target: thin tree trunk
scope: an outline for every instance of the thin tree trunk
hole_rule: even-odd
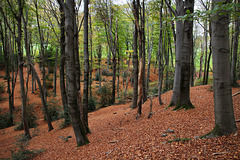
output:
[[[57,85],[56,87],[57,83],[56,84],[57,80],[57,75],[58,61],[58,48],[57,46],[55,57],[55,62],[54,75],[54,83],[53,87],[54,97],[56,97],[56,91]]]
[[[83,98],[83,123],[85,127],[87,133],[90,133],[90,131],[88,127],[88,102],[89,82],[89,58],[88,41],[88,6],[89,2],[88,0],[84,0],[84,81]]]
[[[143,92],[142,90],[143,94],[143,103],[147,101],[147,96],[146,81],[146,76],[145,72],[146,68],[145,70],[146,66],[145,68],[146,61],[146,57],[145,42],[146,44],[145,35],[145,1],[143,0],[142,5],[142,18],[141,22],[142,38],[142,51],[143,69],[142,84],[143,85],[142,88]]]
[[[240,30],[239,32],[240,22],[240,18],[238,17],[236,17],[235,22],[235,30],[233,40],[234,38],[233,45],[233,51],[231,71],[231,82],[233,86],[237,86],[237,68],[238,52],[239,36]],[[240,4],[240,1],[238,0],[237,3]],[[238,10],[239,12],[239,7]]]
[[[160,15],[160,31],[159,35],[158,48],[157,56],[158,66],[158,97],[159,105],[162,105],[163,103],[161,99],[162,86],[163,68],[162,60],[163,52],[163,45],[162,41],[163,37],[162,33],[163,29],[162,22],[162,14],[163,4],[163,0],[161,0]]]
[[[133,73],[134,78],[133,95],[133,99],[132,108],[137,108],[138,89],[138,56],[137,41],[138,31],[136,21],[137,21],[136,18],[138,15],[138,9],[136,7],[136,2],[137,1],[133,0],[133,7],[135,11],[134,10],[135,24],[135,30],[133,34],[134,34],[133,37],[133,48],[134,52],[133,57],[133,66],[134,70],[133,71],[134,75]]]
[[[207,83],[206,76],[207,78],[207,56],[208,58],[207,54],[208,56],[207,52],[208,54],[207,47],[208,49],[207,44],[208,44],[207,40],[208,34],[206,30],[204,31],[205,39],[205,59],[204,70],[203,85],[206,85]],[[204,27],[205,26],[206,29],[207,27],[207,18],[205,21]]]
[[[24,79],[23,72],[23,68],[24,62],[23,57],[21,40],[22,34],[22,21],[23,5],[21,0],[18,0],[18,5],[19,13],[16,19],[18,23],[17,27],[18,31],[17,44],[18,49],[18,53],[19,71],[19,76],[20,82],[21,94],[22,108],[22,112],[23,126],[25,134],[26,137],[31,138],[31,137],[28,124],[27,117],[27,106],[26,101],[27,103],[27,98],[25,92]]]
[[[43,107],[44,113],[44,115],[46,119],[48,126],[49,131],[53,130],[53,125],[52,127],[51,119],[48,112],[47,104],[45,99],[44,92],[43,88],[41,84],[41,81],[32,63],[30,62],[29,62],[31,66],[31,68],[34,73],[34,75],[37,81],[41,97]]]

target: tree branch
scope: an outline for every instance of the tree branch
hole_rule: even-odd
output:
[[[170,10],[174,15],[176,18],[178,16],[177,12],[174,10],[168,2],[169,1],[165,0],[165,2]]]

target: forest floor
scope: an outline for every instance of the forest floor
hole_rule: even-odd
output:
[[[143,113],[139,119],[136,119],[137,114],[137,110],[129,107],[131,103],[119,105],[115,105],[100,109],[94,112],[89,113],[89,125],[91,132],[88,136],[90,143],[84,146],[76,147],[76,141],[73,130],[71,126],[63,129],[59,129],[62,120],[53,122],[54,130],[48,133],[48,128],[46,123],[43,119],[41,108],[41,102],[38,94],[30,94],[30,88],[28,95],[30,103],[35,104],[34,109],[38,116],[38,127],[30,130],[33,137],[29,142],[28,150],[44,150],[35,159],[39,160],[44,159],[137,159],[240,159],[240,121],[240,95],[233,96],[234,109],[236,122],[238,129],[236,133],[226,136],[208,139],[199,139],[198,137],[211,131],[214,127],[214,108],[213,93],[210,88],[210,85],[191,87],[191,101],[196,108],[191,110],[172,111],[171,108],[166,110],[165,109],[171,101],[172,90],[162,95],[163,105],[159,105],[158,98],[153,98],[152,113],[151,118],[148,118],[150,107],[150,99],[143,106]],[[16,138],[24,132],[22,131],[14,131],[14,127],[10,127],[5,129],[0,130],[0,159],[11,158],[11,151],[16,150]],[[15,96],[15,106],[19,114],[21,103],[19,81],[17,81]],[[0,104],[0,108],[8,109],[7,93],[4,93],[5,100]],[[58,85],[56,100],[60,101],[60,90]],[[240,91],[240,88],[233,88],[232,91],[233,94]],[[69,136],[73,136],[67,142],[63,139]],[[5,75],[1,70],[0,74]],[[1,77],[0,82],[4,82]],[[171,143],[167,142],[174,141]]]

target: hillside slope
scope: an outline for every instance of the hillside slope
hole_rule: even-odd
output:
[[[128,107],[132,104],[116,105],[104,108],[89,114],[89,125],[92,133],[88,135],[90,144],[77,148],[73,131],[71,127],[60,130],[58,129],[60,122],[54,122],[54,130],[50,132],[47,131],[47,124],[41,118],[40,124],[37,130],[31,129],[31,133],[38,134],[30,140],[29,149],[44,149],[44,152],[34,158],[39,160],[44,159],[152,159],[185,159],[190,158],[195,159],[222,159],[226,158],[233,159],[240,159],[240,135],[239,130],[237,133],[217,138],[209,139],[196,139],[198,136],[206,134],[214,128],[214,123],[213,92],[209,91],[210,86],[199,86],[191,88],[191,100],[196,109],[185,111],[171,111],[171,109],[163,110],[170,102],[172,91],[166,93],[162,95],[163,105],[159,106],[157,98],[153,98],[153,113],[152,117],[148,119],[150,101],[148,100],[143,106],[143,114],[137,121],[136,116],[137,110],[132,110]],[[9,158],[11,154],[11,150],[14,150],[15,146],[14,144],[16,136],[24,132],[20,131],[13,131],[13,127],[0,130],[0,158]],[[236,120],[240,119],[240,94],[233,97],[235,116]],[[188,138],[193,139],[188,141],[167,143],[167,141],[173,140],[179,138]],[[63,137],[72,136],[67,142],[63,141]],[[239,92],[240,88],[233,88],[233,93]],[[240,127],[240,123],[237,122],[238,129]],[[167,131],[175,133],[164,133]]]

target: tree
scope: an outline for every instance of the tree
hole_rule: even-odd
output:
[[[215,123],[215,127],[211,133],[211,134],[216,135],[226,135],[234,132],[238,130],[237,129],[234,115],[232,97],[231,83],[230,66],[230,59],[229,36],[229,27],[228,29],[229,21],[229,16],[227,12],[223,10],[219,10],[212,15],[212,40],[213,62],[213,71],[214,69],[213,76],[214,80],[213,84],[214,90],[214,103]],[[213,0],[213,10],[217,8],[221,5],[225,5],[230,2],[230,0],[224,1],[226,0]]]
[[[75,63],[74,42],[74,35],[75,5],[74,0],[66,0],[65,4],[63,0],[58,0],[59,6],[60,4],[63,9],[65,14],[65,19],[66,39],[66,43],[65,52],[68,58],[67,59],[67,78],[68,83],[67,87],[68,105],[70,117],[73,128],[77,142],[77,146],[85,145],[85,144],[89,143],[89,141],[86,135],[85,129],[84,128],[83,123],[80,118],[80,113],[79,108],[77,104],[77,97],[76,78]],[[86,5],[88,4],[87,2]]]
[[[235,17],[235,30],[233,40],[233,55],[232,59],[231,74],[232,84],[233,86],[237,86],[237,76],[236,71],[237,73],[237,68],[238,52],[237,54],[238,50],[239,34],[240,33],[239,28],[240,30],[240,19],[237,15],[237,17]],[[236,2],[239,4],[240,4],[239,0]],[[238,7],[238,11],[239,13],[239,9]]]
[[[138,11],[139,13],[138,5],[135,0],[133,0],[132,4],[133,6],[133,12],[135,20],[135,29],[133,33],[133,51],[134,49],[133,58],[133,69],[134,67],[133,72],[134,79],[133,94],[133,99],[132,108],[137,108],[138,92],[138,47],[137,43],[138,37],[138,31],[137,24],[139,21],[139,15]]]
[[[84,82],[83,99],[83,118],[83,122],[86,128],[86,130],[88,133],[90,132],[88,128],[88,94],[89,86],[88,88],[89,82],[89,59],[88,42],[88,6],[89,2],[88,0],[84,0]]]
[[[175,67],[174,82],[172,98],[169,106],[173,106],[175,105],[177,106],[173,109],[175,110],[182,109],[189,109],[194,108],[190,101],[190,57],[192,52],[193,38],[192,32],[193,28],[193,22],[190,16],[183,21],[182,19],[177,16],[182,16],[193,13],[194,1],[188,0],[184,1],[180,0],[176,0],[176,11],[173,10],[167,1],[166,2],[168,6],[172,11],[175,14],[176,18],[180,18],[176,21],[176,52]]]

